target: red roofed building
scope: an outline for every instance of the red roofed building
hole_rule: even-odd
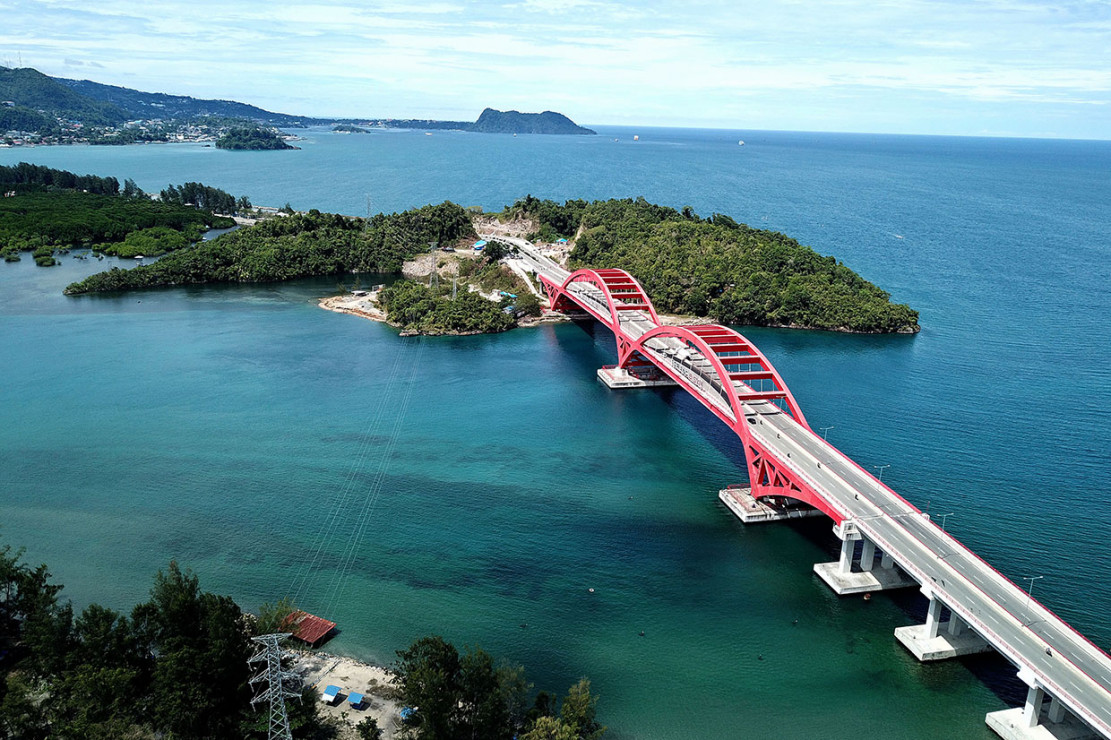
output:
[[[312,647],[316,647],[324,641],[336,627],[336,623],[308,613],[303,611],[295,611],[288,616],[283,623],[283,629],[290,631],[293,637],[306,643]]]

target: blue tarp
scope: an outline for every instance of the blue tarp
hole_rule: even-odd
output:
[[[478,248],[486,246],[488,242],[484,240],[479,240],[474,243],[474,248]]]
[[[405,707],[400,710],[400,716],[402,720],[408,720],[413,715],[414,711],[411,707]]]
[[[348,701],[351,706],[357,707],[362,704],[364,697],[363,693],[352,692],[349,694]]]
[[[328,685],[323,692],[322,699],[330,703],[330,702],[334,700],[342,690],[340,687],[333,685]]]

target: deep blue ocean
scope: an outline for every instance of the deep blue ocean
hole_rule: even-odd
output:
[[[63,258],[61,267],[38,268],[26,257],[0,269],[0,539],[47,563],[78,608],[94,600],[124,610],[146,596],[154,572],[174,558],[198,572],[206,589],[233,594],[247,609],[288,594],[341,626],[329,649],[385,663],[414,638],[433,632],[525,665],[536,687],[562,691],[582,674],[591,677],[613,738],[990,738],[983,715],[1021,699],[1011,666],[996,656],[921,666],[892,638],[893,629],[922,618],[924,599],[911,591],[865,601],[834,596],[810,571],[813,563],[835,557],[829,522],[743,527],[717,502],[717,489],[745,479],[741,451],[726,429],[680,391],[609,391],[595,380],[595,368],[613,361],[614,344],[604,328],[561,325],[484,337],[404,339],[384,325],[320,310],[315,301],[352,277],[255,286],[212,286],[66,299],[63,286],[110,263]],[[146,190],[197,180],[270,205],[361,214],[447,200],[495,210],[527,194],[556,199],[635,197],[779,230],[844,263],[922,313],[917,336],[863,336],[740,327],[776,364],[813,426],[865,467],[887,465],[882,478],[914,504],[948,516],[947,528],[1011,579],[1040,574],[1033,594],[1106,650],[1111,642],[1111,142],[1090,142],[599,127],[599,137],[509,136],[391,131],[352,136],[309,130],[298,152],[225,152],[197,145],[0,149],[0,165],[23,161],[135,180]]]

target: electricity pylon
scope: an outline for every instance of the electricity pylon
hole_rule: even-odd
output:
[[[297,674],[283,670],[282,659],[290,655],[279,647],[279,641],[289,637],[291,633],[275,633],[251,638],[253,642],[261,643],[258,652],[248,661],[250,664],[265,663],[265,667],[248,683],[253,686],[257,683],[266,682],[266,688],[258,692],[251,701],[252,706],[264,701],[269,702],[269,740],[293,740],[285,703],[285,698],[300,698],[300,693],[293,688],[300,686],[300,678]]]

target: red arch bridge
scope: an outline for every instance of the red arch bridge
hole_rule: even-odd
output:
[[[669,326],[662,324],[646,292],[636,279],[620,268],[566,271],[525,240],[500,238],[518,248],[525,267],[537,275],[553,310],[583,311],[614,332],[618,365],[600,370],[611,387],[677,383],[738,435],[743,446],[750,488],[722,491],[722,499],[745,521],[771,520],[820,511],[830,518],[842,543],[840,561],[815,565],[815,571],[840,594],[858,593],[916,585],[929,600],[926,624],[897,627],[895,636],[923,662],[994,650],[1012,661],[1029,690],[1024,707],[988,713],[987,724],[1004,738],[1111,738],[1111,657],[998,572],[875,477],[812,431],[796,400],[770,361],[754,344],[733,329],[721,325]]]

